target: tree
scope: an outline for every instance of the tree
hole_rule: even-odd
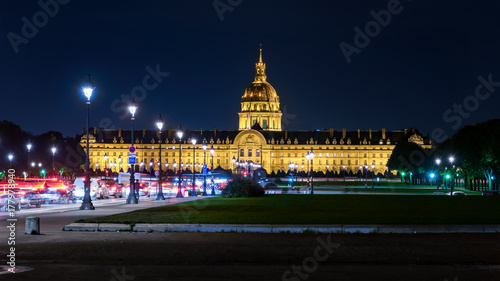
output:
[[[500,170],[500,145],[497,144],[500,142],[500,119],[494,119],[485,122],[479,123],[473,126],[465,126],[452,136],[451,140],[440,148],[440,153],[445,154],[454,155],[457,160],[457,166],[465,177],[469,185],[474,177],[484,177],[488,183],[489,190],[492,189],[492,176]]]

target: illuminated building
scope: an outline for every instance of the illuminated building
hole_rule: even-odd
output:
[[[205,141],[209,148],[213,145],[215,150],[213,166],[225,169],[235,169],[232,159],[261,165],[268,173],[282,171],[287,171],[290,163],[298,164],[298,171],[307,171],[306,153],[312,149],[315,153],[314,164],[314,171],[335,171],[340,175],[345,165],[345,173],[357,173],[360,166],[368,165],[371,173],[371,165],[375,164],[375,173],[385,174],[387,162],[397,142],[406,139],[427,148],[431,147],[430,140],[424,139],[416,129],[393,131],[382,130],[348,131],[344,128],[340,130],[287,131],[282,128],[279,97],[275,89],[267,81],[266,66],[262,59],[261,49],[254,82],[246,89],[242,97],[239,118],[239,130],[185,130],[182,142],[183,152],[181,162],[183,169],[192,170],[193,160],[191,138],[197,138],[195,161],[195,171],[200,172],[204,161],[202,145]],[[90,137],[91,145],[90,158],[92,170],[105,166],[104,154],[108,156],[106,167],[115,172],[120,170],[120,164],[125,173],[128,169],[128,154],[131,132],[122,130],[104,130],[95,127]],[[154,169],[158,169],[159,150],[158,131],[142,129],[134,132],[138,169],[149,169],[152,162]],[[179,141],[176,137],[176,130],[170,129],[162,134],[162,168],[172,170],[174,165],[179,165]],[[85,149],[86,139],[83,135],[81,144]],[[211,157],[207,157],[207,165],[211,166]]]

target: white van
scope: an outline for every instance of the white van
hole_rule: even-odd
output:
[[[75,187],[74,194],[77,199],[83,199],[85,193],[84,186],[85,188],[84,182],[85,178],[76,178],[74,184]],[[98,179],[94,178],[91,178],[90,191],[90,196],[94,201],[97,193],[99,188],[99,184]]]

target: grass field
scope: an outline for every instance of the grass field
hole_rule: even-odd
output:
[[[77,221],[78,222],[116,223],[194,223],[217,224],[223,223],[242,224],[500,224],[500,196],[447,196],[359,195],[268,195],[258,198],[209,198],[180,204],[158,207],[104,217]]]

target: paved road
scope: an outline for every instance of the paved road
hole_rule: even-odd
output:
[[[190,197],[182,199],[169,199],[164,201],[142,200],[136,205],[126,205],[124,199],[97,201],[95,211],[78,211],[79,204],[66,206],[50,206],[42,209],[47,213],[40,214],[42,235],[24,235],[24,217],[33,210],[23,210],[17,214],[15,237],[16,241],[16,265],[32,268],[30,271],[7,275],[0,275],[0,280],[69,280],[73,281],[86,280],[126,281],[157,280],[294,280],[434,280],[438,281],[495,280],[500,274],[500,261],[497,256],[500,251],[500,234],[453,234],[447,235],[425,234],[400,235],[392,234],[336,235],[289,234],[205,233],[64,232],[61,227],[78,219],[119,213],[157,206],[199,199]],[[0,233],[0,256],[5,257],[9,254],[7,221],[3,218]],[[319,246],[323,247],[319,254],[314,251]],[[324,248],[325,242],[331,248]]]

